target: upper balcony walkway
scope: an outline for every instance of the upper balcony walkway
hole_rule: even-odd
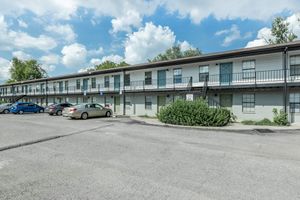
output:
[[[7,92],[1,89],[0,97],[7,97],[19,95],[37,96],[44,95],[53,95],[86,94],[99,93],[97,94],[112,93],[116,93],[118,94],[134,92],[143,92],[166,91],[180,91],[191,90],[194,88],[200,88],[207,87],[211,89],[218,88],[216,89],[228,88],[261,87],[284,86],[285,80],[288,85],[300,85],[300,71],[282,70],[268,70],[266,71],[248,71],[239,73],[210,75],[206,74],[199,74],[197,81],[191,77],[180,77],[168,79],[152,79],[136,81],[108,83],[102,84],[86,85],[78,87],[74,86],[55,87],[43,84],[44,89],[39,86],[31,89],[29,88],[21,90],[19,85],[19,90],[17,91],[11,87],[7,89]]]

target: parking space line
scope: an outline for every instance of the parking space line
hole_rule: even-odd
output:
[[[26,142],[24,142],[7,146],[3,147],[0,147],[0,152],[8,150],[31,145],[48,141],[57,139],[71,136],[85,133],[87,132],[96,130],[102,128],[104,128],[115,125],[113,124],[108,124],[106,125],[97,127],[85,130],[72,132],[68,134],[59,135],[53,136],[48,137],[39,139]]]

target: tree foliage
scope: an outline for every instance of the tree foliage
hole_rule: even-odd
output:
[[[28,60],[24,61],[20,60],[17,58],[13,58],[12,61],[12,65],[10,69],[10,76],[11,78],[6,82],[10,83],[28,80],[38,79],[43,78],[47,76],[47,74],[46,72],[36,60]]]
[[[294,34],[289,28],[289,22],[287,22],[284,18],[280,17],[276,17],[273,22],[271,32],[272,38],[266,41],[270,44],[278,44],[290,42],[295,40],[296,38],[297,40],[297,35]]]
[[[111,61],[106,61],[100,64],[95,66],[95,70],[102,70],[114,68],[119,67],[129,66],[129,64],[124,61],[123,61],[118,64]]]
[[[189,49],[185,51],[182,51],[180,47],[180,45],[176,45],[168,49],[163,53],[158,55],[151,60],[152,59],[147,60],[150,62],[153,62],[169,60],[181,58],[188,57],[196,56],[201,55],[201,51],[197,48],[198,49]]]

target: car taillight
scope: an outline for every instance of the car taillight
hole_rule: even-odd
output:
[[[70,112],[74,112],[78,109],[74,108],[70,108],[69,110]]]

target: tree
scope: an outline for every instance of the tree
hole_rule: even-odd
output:
[[[129,64],[124,61],[123,61],[118,64],[115,63],[111,61],[106,61],[100,64],[95,66],[95,70],[102,70],[114,68],[118,67],[129,66]]]
[[[180,47],[180,45],[176,45],[168,49],[163,53],[158,55],[151,60],[150,59],[147,61],[151,62],[155,62],[159,61],[170,60],[180,58],[196,56],[201,55],[201,51],[197,48],[198,49],[189,49],[185,51],[182,51]]]
[[[23,61],[18,59],[19,58],[13,58],[12,61],[12,65],[10,69],[10,77],[11,77],[7,82],[7,83],[11,83],[16,82],[28,80],[38,79],[46,77],[47,75],[46,71],[43,69],[37,61],[32,59],[32,60]]]
[[[281,17],[276,17],[273,22],[272,25],[271,33],[272,37],[271,39],[267,40],[268,44],[278,44],[290,42],[295,40],[296,38],[297,40],[297,35],[294,34],[293,31],[289,30],[289,26],[290,24]]]

